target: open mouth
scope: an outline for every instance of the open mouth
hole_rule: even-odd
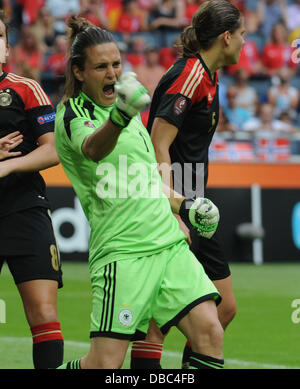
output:
[[[105,96],[109,96],[108,97],[113,95],[115,90],[114,85],[115,84],[110,84],[112,85],[107,85],[103,87],[103,92]]]

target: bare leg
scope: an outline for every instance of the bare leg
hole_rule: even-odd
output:
[[[33,280],[18,284],[18,289],[22,299],[26,317],[32,333],[33,341],[33,361],[35,369],[40,369],[55,368],[62,364],[64,347],[63,344],[63,338],[57,313],[57,289],[58,285],[56,281],[50,280]]]
[[[215,358],[222,359],[223,355],[222,346],[223,348],[223,330],[218,318],[216,306],[214,300],[209,300],[201,303],[192,309],[187,315],[182,318],[178,324],[179,329],[187,338],[193,351],[197,353],[210,356]]]
[[[34,280],[32,281],[24,282],[17,285],[20,294],[22,299],[27,320],[30,326],[31,327],[40,324],[56,321],[58,320],[57,309],[57,282],[52,280]]]
[[[121,368],[126,355],[126,352],[129,344],[129,340],[122,340],[110,338],[100,337],[92,338],[91,343],[90,351],[86,356],[81,359],[81,369],[119,369]]]

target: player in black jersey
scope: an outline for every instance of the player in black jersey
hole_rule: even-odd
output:
[[[2,67],[9,52],[7,33],[7,26],[4,12],[0,10],[0,160],[0,271],[4,262],[6,262],[17,286],[22,299],[27,320],[31,330],[33,339],[33,360],[35,368],[54,368],[62,363],[63,355],[63,339],[57,313],[57,289],[62,286],[62,277],[59,256],[49,210],[49,202],[47,198],[44,181],[39,171],[55,165],[59,163],[54,143],[54,125],[55,113],[51,102],[41,87],[36,81],[5,72]]]
[[[218,85],[218,75],[217,70],[224,66],[237,63],[239,59],[241,49],[244,43],[244,21],[239,11],[229,2],[225,0],[213,0],[203,3],[194,15],[191,24],[182,32],[180,48],[183,55],[170,68],[162,78],[155,91],[151,104],[149,119],[147,128],[151,134],[163,180],[172,185],[177,192],[181,192],[185,197],[204,196],[208,175],[208,150],[218,122],[219,114]],[[217,235],[219,231],[210,239],[206,239],[195,234],[195,230],[190,226],[186,226],[181,219],[177,217],[179,223],[191,242],[190,248],[202,264],[206,272],[218,289],[222,297],[222,302],[218,307],[219,318],[224,330],[236,314],[236,306],[229,266],[220,248]],[[161,348],[163,338],[154,326],[149,331],[145,342],[134,342],[132,349],[131,364],[132,368],[159,368],[159,360],[156,354],[156,361],[151,358],[151,352],[153,345],[147,351],[147,342],[154,342]],[[183,368],[187,362],[189,353],[193,345],[187,344],[183,355]],[[134,352],[142,347],[144,351],[143,360],[138,358],[142,355]]]

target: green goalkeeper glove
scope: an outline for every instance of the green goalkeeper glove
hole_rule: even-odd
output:
[[[122,75],[114,86],[117,92],[117,99],[115,104],[110,114],[110,120],[116,125],[120,127],[126,127],[129,123],[132,117],[136,115],[145,107],[150,103],[150,97],[146,89],[136,78],[136,74],[133,72],[129,72]]]
[[[180,206],[179,215],[184,223],[189,227],[190,224],[196,228],[199,235],[205,238],[210,239],[214,234],[218,226],[220,216],[219,215],[219,211],[212,201],[208,199],[204,198],[197,198],[194,201],[190,199],[185,199]],[[191,206],[189,206],[189,202],[192,202]]]

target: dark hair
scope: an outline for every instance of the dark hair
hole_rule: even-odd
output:
[[[9,26],[6,14],[4,10],[0,9],[0,19],[3,23],[5,26],[6,40],[8,44],[8,34]]]
[[[180,50],[183,57],[189,57],[194,56],[201,49],[207,50],[211,47],[218,36],[226,31],[233,33],[241,26],[241,14],[239,10],[227,0],[209,0],[202,4],[194,14],[192,20],[191,25],[185,28],[181,34],[180,38],[181,42],[177,46]]]
[[[75,78],[72,68],[75,64],[80,70],[84,70],[85,63],[87,55],[86,54],[86,49],[93,46],[100,44],[112,42],[116,44],[112,34],[108,31],[95,26],[86,19],[82,17],[72,15],[67,22],[69,46],[69,56],[66,67],[66,80],[63,101],[66,101],[68,98],[77,96],[81,88],[81,82]]]

